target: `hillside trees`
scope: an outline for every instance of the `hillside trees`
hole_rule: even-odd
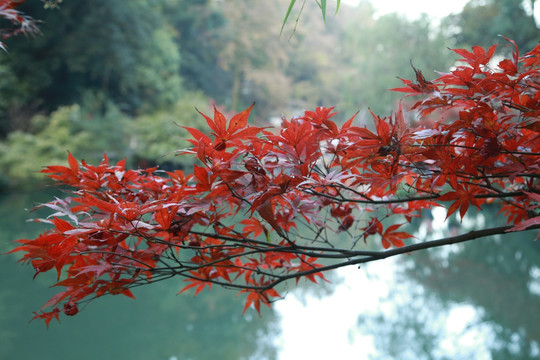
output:
[[[459,14],[449,16],[445,21],[445,27],[452,33],[456,43],[460,46],[470,46],[474,45],[487,46],[495,42],[504,43],[503,39],[498,36],[501,34],[514,40],[520,49],[530,49],[536,46],[540,33],[539,24],[535,23],[534,12],[534,8],[537,2],[536,0],[489,0],[485,1],[473,0],[468,2]]]
[[[185,0],[163,0],[162,10],[163,16],[174,30],[175,34],[174,39],[182,53],[180,72],[182,79],[182,83],[187,90],[194,91],[201,91],[221,105],[225,103],[225,95],[229,89],[230,76],[219,64],[219,56],[228,41],[225,29],[227,22],[219,2],[215,2],[208,0],[197,1]],[[226,6],[235,6],[234,2]]]
[[[98,1],[80,2],[66,1],[58,7],[45,9],[41,0],[19,3],[17,9],[40,20],[40,34],[34,37],[6,38],[7,51],[0,58],[0,70],[2,77],[0,84],[0,147],[3,151],[0,157],[0,189],[27,188],[42,184],[45,178],[37,174],[45,158],[57,159],[55,163],[61,163],[57,152],[65,154],[67,148],[74,154],[91,162],[98,162],[106,151],[111,159],[127,158],[130,164],[141,159],[140,155],[153,143],[146,138],[136,140],[131,129],[139,116],[150,117],[176,107],[179,101],[189,101],[191,93],[182,91],[179,70],[181,59],[174,29],[167,23],[162,21],[165,1],[102,2]],[[162,153],[146,160],[157,164],[166,153]],[[201,96],[197,95],[193,100],[201,110],[207,107],[201,103]],[[67,140],[60,136],[54,141],[54,131],[68,135]],[[178,121],[191,121],[192,117],[185,113]],[[171,121],[167,128],[176,127],[178,134],[183,131]],[[59,114],[71,114],[59,122]],[[24,154],[26,162],[16,162]],[[190,114],[197,114],[193,107]]]
[[[413,106],[423,120],[418,125],[405,123],[403,107],[387,118],[372,114],[373,128],[356,126],[354,116],[340,126],[333,121],[334,109],[320,107],[291,119],[284,118],[281,128],[271,129],[247,125],[251,107],[228,119],[215,108],[213,116],[201,114],[208,124],[207,131],[186,127],[191,135],[191,148],[178,150],[178,154],[192,159],[193,171],[127,170],[124,160],[113,164],[106,157],[97,167],[68,155],[69,166],[50,166],[43,171],[53,179],[74,189],[71,194],[40,206],[53,212],[48,218],[37,220],[49,224],[51,228],[35,239],[21,239],[13,252],[23,252],[22,261],[31,263],[38,274],[50,271],[57,272],[59,292],[34,316],[48,323],[62,313],[74,316],[85,302],[107,294],[133,295],[129,288],[180,276],[187,283],[182,291],[193,289],[196,294],[216,284],[246,294],[245,311],[252,306],[257,310],[281,297],[279,285],[290,280],[323,281],[325,271],[349,265],[355,265],[430,248],[540,227],[538,208],[540,200],[539,82],[540,46],[522,56],[511,40],[513,56],[491,64],[496,47],[453,50],[461,59],[458,67],[433,81],[426,80],[421,71],[415,68],[416,80],[403,80],[404,86],[394,90],[421,97]],[[434,207],[446,207],[447,218],[457,214],[462,219],[472,207],[480,209],[495,205],[507,223],[439,239],[415,239],[402,225]],[[377,244],[388,250],[372,250],[364,246]]]
[[[286,74],[290,59],[286,52],[286,46],[282,45],[278,36],[280,25],[278,20],[282,14],[283,6],[278,2],[257,1],[255,5],[253,2],[243,0],[237,7],[223,6],[223,13],[227,21],[225,45],[219,54],[219,65],[231,75],[230,102],[230,107],[234,112],[254,101],[258,103],[257,110],[267,114],[286,101],[292,95],[290,91],[291,80]]]
[[[0,96],[3,107],[0,120],[3,134],[16,130],[26,131],[31,117],[38,112],[52,112],[60,106],[79,102],[85,92],[103,93],[105,97],[115,102],[125,113],[134,114],[142,110],[151,110],[174,103],[180,94],[179,64],[180,55],[170,29],[161,22],[161,8],[146,0],[122,1],[83,1],[64,1],[59,9],[45,10],[41,2],[35,1],[22,4],[19,8],[43,21],[40,29],[44,35],[29,39],[19,38],[8,43],[9,53],[1,58],[2,65],[14,80],[7,86],[3,87]]]
[[[414,21],[410,21],[396,14],[390,14],[374,19],[374,9],[367,3],[340,17],[345,17],[344,32],[344,37],[340,46],[341,52],[339,56],[348,60],[348,65],[342,73],[343,84],[340,88],[340,98],[346,108],[351,110],[356,108],[365,110],[369,108],[377,113],[387,113],[393,110],[399,99],[398,94],[386,90],[396,86],[396,76],[405,77],[412,73],[411,64],[420,69],[448,69],[452,64],[452,59],[446,56],[447,41],[438,30],[434,28],[426,16]],[[433,78],[435,73],[426,71],[426,77]]]

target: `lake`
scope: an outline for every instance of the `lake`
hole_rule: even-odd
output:
[[[47,273],[32,280],[34,272],[31,266],[17,265],[18,253],[0,256],[0,354],[0,359],[114,360],[261,359],[474,359],[536,359],[540,357],[540,247],[534,231],[504,237],[481,240],[374,263],[361,268],[353,267],[344,268],[328,275],[332,283],[321,286],[302,285],[296,290],[292,281],[285,299],[277,302],[272,309],[264,309],[260,318],[254,310],[242,316],[243,300],[233,292],[215,287],[195,297],[190,293],[177,294],[184,284],[181,280],[170,280],[135,289],[136,300],[120,296],[107,296],[91,303],[76,317],[61,317],[61,323],[52,322],[48,330],[41,321],[28,322],[55,290],[49,287],[56,280]],[[11,240],[34,236],[42,229],[37,224],[25,222],[32,216],[26,209],[51,199],[51,192],[3,193],[0,197],[0,253],[12,248]],[[420,220],[417,238],[434,239],[465,228],[491,226],[498,221],[494,212],[481,213],[460,223],[452,219],[443,223],[435,210],[431,218]]]

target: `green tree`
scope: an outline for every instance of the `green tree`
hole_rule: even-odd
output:
[[[27,131],[11,131],[4,140],[0,142],[0,154],[1,185],[5,187],[29,188],[43,183],[47,179],[38,172],[48,160],[64,164],[67,151],[80,156],[89,162],[99,162],[105,152],[113,161],[131,157],[129,146],[132,135],[129,129],[131,120],[121,112],[113,102],[104,97],[102,93],[95,94],[88,92],[82,95],[81,105],[62,106],[48,115],[37,114],[29,122]]]
[[[72,128],[72,120],[80,115],[80,107],[75,105],[70,107],[63,107],[52,113],[49,117],[41,115],[34,116],[30,122],[30,128],[32,132],[15,131],[10,133],[5,140],[0,143],[0,158],[1,180],[3,187],[12,186],[26,187],[33,186],[37,182],[46,180],[39,171],[47,161],[52,161],[59,163],[66,163],[65,159],[68,149],[76,154],[83,143],[90,143],[92,139],[89,133],[83,132],[73,133]]]
[[[182,52],[182,64],[180,71],[184,88],[193,91],[202,91],[220,103],[225,103],[225,95],[228,91],[231,78],[229,74],[219,66],[219,55],[226,45],[226,41],[222,37],[226,20],[223,13],[222,8],[218,2],[207,0],[164,0],[162,13],[164,17],[176,33],[174,39]],[[236,7],[234,2],[226,5],[232,7]]]
[[[290,83],[284,72],[288,63],[288,58],[279,37],[280,24],[279,20],[284,2],[255,1],[241,0],[234,7],[223,3],[223,12],[227,22],[223,37],[226,36],[226,44],[219,55],[219,63],[221,67],[229,72],[232,77],[229,92],[229,104],[231,109],[235,111],[253,102],[257,102],[257,111],[264,114],[274,112],[276,108],[282,107],[290,95]]]
[[[288,24],[282,35],[283,40],[287,45],[286,49],[290,60],[285,73],[290,77],[291,89],[291,98],[287,105],[294,115],[300,114],[302,109],[313,108],[329,104],[338,105],[343,111],[350,110],[343,107],[342,88],[344,83],[341,74],[350,68],[350,60],[342,55],[344,48],[342,44],[344,37],[346,19],[350,15],[349,11],[342,12],[339,17],[329,17],[325,24],[320,20],[321,14],[319,8],[314,1],[305,4],[298,24],[295,29],[292,24]]]
[[[209,110],[210,100],[200,93],[190,93],[188,92],[173,105],[170,108],[139,116],[134,119],[131,129],[132,136],[130,141],[132,150],[137,161],[142,165],[172,165],[176,167],[189,166],[193,164],[187,164],[183,157],[174,156],[174,149],[180,149],[189,147],[187,140],[189,133],[181,125],[188,125],[203,130],[204,119],[197,112],[197,110],[207,113]]]
[[[388,113],[396,107],[400,95],[387,90],[400,84],[398,77],[408,77],[413,73],[410,62],[414,60],[414,66],[425,70],[426,76],[433,79],[436,75],[434,71],[446,71],[451,64],[453,59],[445,55],[446,43],[443,37],[435,30],[426,16],[412,22],[397,14],[390,14],[374,19],[374,10],[367,4],[352,11],[345,25],[346,32],[345,37],[341,45],[343,59],[349,59],[350,65],[344,73],[344,84],[341,95],[348,109],[362,110],[368,107],[377,113]]]
[[[535,21],[533,11],[536,0],[471,0],[466,4],[461,13],[449,16],[443,24],[452,35],[458,46],[489,46],[490,44],[503,42],[499,35],[503,35],[514,40],[523,51],[529,51],[536,45],[540,36],[540,31]]]
[[[29,106],[32,110],[49,112],[60,106],[80,101],[81,94],[88,90],[102,92],[125,112],[134,113],[141,110],[158,108],[173,103],[180,94],[179,61],[179,50],[173,39],[172,30],[162,21],[161,6],[155,6],[155,2],[146,0],[118,1],[96,0],[65,1],[58,10],[45,10],[39,2],[29,2],[25,11],[42,20],[41,30],[43,35],[26,39],[19,38],[8,43],[10,51],[8,55],[1,57],[1,64],[17,79],[2,87],[0,94],[4,109],[0,119],[4,133],[16,129],[24,130],[31,115],[17,122],[13,120],[25,115]]]

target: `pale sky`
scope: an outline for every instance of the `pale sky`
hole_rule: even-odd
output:
[[[372,0],[371,2],[375,8],[379,11],[379,15],[396,12],[406,15],[410,19],[416,19],[421,13],[425,13],[434,18],[439,19],[448,15],[451,13],[456,13],[460,11],[469,0],[454,0],[450,1],[440,0]],[[353,5],[357,4],[362,0],[342,0],[345,4]]]
[[[382,15],[395,12],[403,14],[408,18],[412,20],[418,18],[421,13],[425,13],[434,19],[439,20],[452,13],[459,13],[469,0],[392,0],[371,0],[371,2],[378,11],[378,15]],[[536,6],[534,15],[538,25],[540,22],[540,6]],[[364,0],[342,0],[343,3],[353,6]]]

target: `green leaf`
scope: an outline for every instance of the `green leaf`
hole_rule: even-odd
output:
[[[326,0],[317,0],[317,2],[321,10],[323,18],[323,20],[326,24],[326,4],[327,6]]]
[[[339,10],[341,2],[341,0],[337,0],[336,9],[336,15]]]
[[[282,26],[280,32],[280,36],[281,36],[283,29],[288,19],[295,4],[296,0],[291,0],[289,6],[285,15],[284,22],[283,20]]]

